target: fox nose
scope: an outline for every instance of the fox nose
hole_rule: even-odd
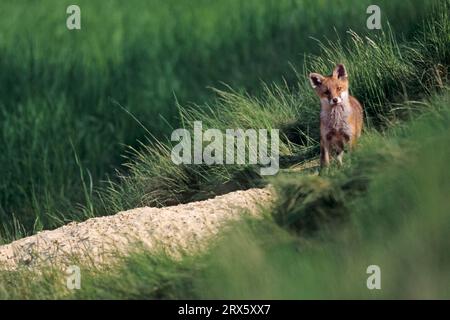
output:
[[[338,103],[339,99],[335,97],[335,98],[332,99],[332,100],[334,104]]]

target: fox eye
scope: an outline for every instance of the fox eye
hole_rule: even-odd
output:
[[[326,95],[329,95],[330,93],[331,92],[327,89],[325,92]]]
[[[337,87],[337,90],[340,91],[342,90],[342,87]]]

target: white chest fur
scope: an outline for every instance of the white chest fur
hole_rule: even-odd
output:
[[[320,115],[322,127],[325,131],[321,134],[326,135],[331,132],[334,132],[346,135],[351,138],[353,132],[349,123],[349,119],[351,112],[351,107],[347,104],[337,105],[333,106],[327,103],[322,105],[322,109]]]

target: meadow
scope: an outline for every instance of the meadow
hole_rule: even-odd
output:
[[[448,210],[449,172],[446,168],[450,149],[435,147],[447,145],[450,141],[449,120],[450,93],[447,88],[444,93],[436,95],[419,105],[427,110],[413,121],[396,126],[382,133],[374,130],[366,133],[359,150],[352,155],[350,164],[342,170],[333,169],[328,175],[319,177],[303,173],[279,175],[272,182],[281,196],[273,211],[266,212],[264,219],[243,221],[230,225],[227,231],[211,244],[207,252],[195,255],[187,254],[176,260],[163,253],[155,254],[136,248],[136,252],[119,260],[119,264],[111,266],[86,267],[82,269],[82,286],[80,290],[68,290],[65,284],[65,275],[59,267],[41,269],[38,274],[25,268],[16,272],[0,272],[0,298],[7,299],[266,299],[446,299],[450,297],[449,283],[450,279],[448,249],[450,245],[447,232],[449,227]],[[376,265],[381,268],[382,290],[368,290],[366,286],[368,265]]]
[[[0,23],[12,26],[0,42],[5,71],[0,75],[3,115],[2,122],[4,151],[0,157],[2,174],[1,219],[5,241],[73,220],[80,220],[140,206],[161,206],[203,199],[228,191],[272,184],[279,195],[274,208],[265,212],[262,220],[246,220],[230,226],[203,254],[187,255],[175,261],[166,255],[138,250],[111,268],[84,267],[82,290],[68,291],[59,268],[45,268],[37,274],[27,269],[0,273],[0,298],[79,299],[256,298],[449,298],[448,213],[449,173],[447,169],[449,136],[450,1],[383,1],[383,31],[368,31],[365,26],[367,1],[276,1],[198,1],[198,6],[172,0],[147,13],[148,4],[110,2],[110,9],[87,16],[86,29],[95,27],[96,35],[79,33],[67,40],[64,30],[41,33],[21,43],[11,35],[24,31],[10,12]],[[169,133],[180,126],[189,129],[195,119],[210,128],[280,128],[281,173],[269,179],[258,175],[255,166],[177,166],[171,163]],[[311,71],[327,74],[337,62],[345,63],[350,75],[351,93],[363,101],[366,119],[365,130],[359,148],[346,159],[344,168],[333,167],[317,176],[313,170],[297,170],[318,157],[318,102],[305,76]],[[370,290],[365,285],[367,265],[379,265],[383,271],[383,291]],[[60,20],[56,15],[42,23],[39,30],[51,30]],[[86,3],[85,8],[96,8],[95,2]],[[19,9],[10,2],[9,12]],[[43,14],[45,5],[35,9]],[[51,35],[60,41],[47,41]],[[31,50],[14,50],[30,46]]]
[[[196,110],[206,110],[209,103],[213,109],[229,106],[219,100],[211,87],[226,89],[228,85],[237,92],[246,92],[256,98],[264,93],[264,83],[276,83],[297,90],[297,76],[291,65],[303,66],[305,56],[319,52],[316,39],[335,41],[350,29],[367,35],[365,11],[370,1],[351,3],[342,0],[334,2],[298,0],[236,1],[136,1],[81,1],[82,30],[68,31],[65,25],[67,1],[15,1],[3,1],[0,5],[0,119],[2,151],[0,155],[0,232],[6,241],[72,221],[110,213],[117,209],[141,203],[167,203],[157,197],[147,196],[145,200],[131,194],[129,203],[106,196],[96,196],[113,183],[122,185],[121,176],[133,175],[133,170],[121,164],[135,161],[136,155],[130,155],[128,145],[142,152],[150,142],[165,140],[172,129],[181,123],[179,108],[200,105]],[[382,1],[384,26],[388,20],[401,38],[409,38],[414,35],[420,19],[431,8],[431,1]]]

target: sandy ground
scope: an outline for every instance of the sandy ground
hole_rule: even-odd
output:
[[[265,188],[233,192],[207,200],[162,208],[143,207],[121,212],[111,216],[93,218],[80,223],[72,223],[51,231],[44,231],[37,234],[0,247],[0,268],[12,270],[20,266],[41,266],[45,264],[56,264],[67,263],[75,259],[96,264],[106,263],[110,259],[118,254],[124,254],[141,245],[150,250],[165,248],[170,254],[185,250],[201,249],[220,229],[225,223],[240,218],[243,213],[255,216],[260,212],[260,207],[269,205],[274,197],[272,189]]]

